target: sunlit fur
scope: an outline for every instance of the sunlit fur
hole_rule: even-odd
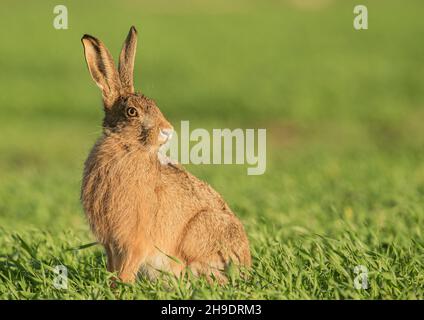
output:
[[[159,270],[169,271],[178,276],[190,268],[195,275],[202,275],[224,282],[226,278],[222,272],[230,261],[241,266],[250,266],[251,260],[248,240],[241,223],[218,193],[206,183],[199,180],[177,164],[161,164],[158,159],[158,149],[165,141],[160,140],[160,130],[173,128],[162,114],[153,100],[134,92],[132,77],[137,36],[136,29],[132,27],[121,51],[118,72],[107,49],[97,38],[86,35],[82,38],[87,63],[91,75],[102,91],[105,114],[103,125],[103,133],[92,149],[85,163],[81,196],[82,203],[93,233],[106,250],[109,271],[116,272],[123,282],[133,282],[139,270],[154,278]],[[128,108],[136,108],[136,115],[129,116]]]

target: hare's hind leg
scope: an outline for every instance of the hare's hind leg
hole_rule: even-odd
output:
[[[222,273],[230,262],[240,266],[250,266],[250,253],[248,241],[242,225],[234,215],[218,211],[218,212],[204,210],[200,212],[191,219],[187,226],[179,248],[180,255],[185,261],[188,267],[192,270],[194,274],[202,274],[208,277],[212,275],[220,282],[225,282],[226,276]]]
[[[194,261],[188,264],[187,267],[192,273],[195,276],[205,276],[207,281],[211,284],[214,280],[221,284],[225,284],[228,280],[224,272],[225,270],[225,263],[224,263],[218,259],[214,259],[213,257],[210,257],[207,262],[198,261]]]

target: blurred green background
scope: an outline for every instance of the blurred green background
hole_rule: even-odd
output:
[[[261,176],[247,176],[244,166],[188,166],[189,170],[208,182],[220,192],[243,221],[250,237],[256,264],[264,257],[284,254],[271,248],[282,243],[296,243],[300,236],[318,234],[340,239],[350,231],[371,250],[384,254],[388,247],[402,251],[402,259],[423,259],[424,185],[424,44],[423,5],[421,0],[395,1],[306,0],[268,1],[196,1],[192,0],[172,1],[16,1],[2,0],[0,14],[0,197],[0,254],[8,252],[9,234],[30,230],[49,231],[53,237],[68,229],[81,233],[74,245],[91,239],[79,201],[82,166],[90,148],[101,132],[101,93],[90,78],[84,59],[80,38],[86,32],[104,41],[116,59],[129,27],[134,24],[139,32],[135,77],[136,88],[155,100],[166,117],[178,128],[181,120],[190,120],[190,128],[267,128],[267,172]],[[369,11],[369,31],[356,31],[353,27],[353,7],[358,4],[366,4]],[[58,4],[67,5],[69,17],[69,30],[53,29],[53,7]],[[400,276],[414,287],[423,284],[422,263],[416,262],[410,270]],[[402,261],[387,259],[387,272],[401,272]],[[389,269],[399,262],[399,271]],[[384,297],[383,293],[376,292],[373,297]]]

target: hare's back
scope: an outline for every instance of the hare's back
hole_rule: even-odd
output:
[[[214,211],[222,211],[228,213],[232,213],[230,209],[219,193],[215,190],[207,183],[201,180],[187,171],[180,165],[169,164],[162,167],[162,180],[164,188],[168,189],[168,193],[174,197],[176,201],[181,201],[188,202],[190,208],[194,203],[195,210],[210,208]]]

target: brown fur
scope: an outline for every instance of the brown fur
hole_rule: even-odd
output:
[[[81,195],[82,203],[92,230],[99,241],[106,249],[109,272],[117,272],[122,281],[133,282],[140,268],[154,279],[158,269],[171,272],[178,276],[188,267],[197,275],[214,275],[219,281],[226,281],[222,272],[230,261],[242,266],[250,266],[251,260],[248,241],[242,225],[219,194],[208,185],[187,172],[182,166],[169,163],[163,165],[158,159],[158,149],[165,142],[160,130],[173,129],[152,100],[133,91],[133,72],[137,32],[132,26],[121,52],[118,71],[107,48],[96,38],[86,35],[82,39],[87,64],[92,78],[102,90],[105,115],[103,123],[103,134],[93,147],[85,164]],[[128,108],[136,108],[136,116],[129,116]],[[181,263],[176,262],[168,256],[176,257]]]

